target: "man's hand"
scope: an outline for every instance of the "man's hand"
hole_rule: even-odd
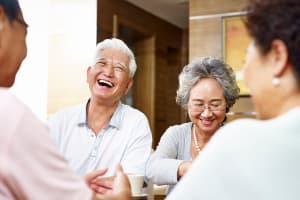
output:
[[[95,192],[100,194],[104,194],[111,193],[113,189],[113,186],[115,177],[104,177],[102,178],[98,178],[93,180],[90,186],[91,189]]]
[[[84,176],[83,177],[83,178],[87,184],[91,189],[93,189],[92,186],[94,182],[99,178],[97,177],[104,175],[107,171],[107,169],[99,169],[101,170],[97,170],[89,173]]]

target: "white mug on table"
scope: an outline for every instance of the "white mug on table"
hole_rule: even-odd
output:
[[[133,174],[127,174],[131,187],[132,196],[136,196],[144,194],[143,193],[144,176],[143,175]]]

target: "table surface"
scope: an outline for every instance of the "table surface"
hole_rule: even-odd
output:
[[[151,200],[147,197],[149,196],[134,196],[133,195],[132,200]],[[154,198],[152,199],[157,200],[164,200],[166,197],[166,195],[154,195]]]

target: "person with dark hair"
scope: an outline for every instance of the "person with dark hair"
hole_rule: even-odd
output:
[[[296,200],[300,199],[300,192],[299,188],[300,182],[300,128],[299,124],[300,114],[300,0],[251,0],[247,8],[247,14],[245,23],[248,31],[253,40],[248,48],[243,69],[245,82],[251,93],[258,119],[240,119],[228,124],[217,131],[217,132],[203,150],[190,169],[167,199],[174,200],[185,199],[194,200],[203,199],[207,200],[216,199],[244,200],[263,199],[283,199]]]
[[[174,186],[187,171],[192,164],[193,160],[199,155],[201,155],[201,151],[216,131],[222,126],[226,119],[226,114],[234,104],[239,94],[239,88],[236,81],[234,73],[231,67],[219,59],[211,57],[204,57],[195,60],[183,68],[179,76],[179,86],[177,93],[176,101],[181,107],[187,111],[188,116],[191,121],[186,123],[169,127],[163,135],[155,152],[151,155],[146,168],[146,174],[149,179],[153,179],[153,182],[159,185],[169,184],[168,192],[170,192]]]
[[[0,82],[0,87],[9,87],[13,85],[15,79],[15,75],[22,61],[26,56],[27,52],[26,45],[25,36],[27,32],[27,25],[23,18],[22,13],[20,9],[18,1],[14,0],[13,1],[5,0],[1,0],[0,3],[1,7],[1,11],[3,18],[0,24],[0,31],[2,37],[0,38],[1,50],[1,61],[4,63],[1,63],[0,72],[1,77]],[[12,31],[12,34],[7,34],[8,31]],[[9,29],[4,29],[7,25]]]
[[[17,0],[0,0],[0,122],[1,126],[0,137],[0,199],[10,200],[11,199],[29,200],[41,199],[45,200],[62,199],[80,199],[84,200],[91,199],[130,199],[130,187],[127,179],[120,166],[117,167],[117,172],[110,193],[105,195],[92,192],[98,190],[97,181],[97,177],[105,174],[106,170],[99,170],[85,176],[84,180],[76,175],[68,166],[67,162],[57,153],[55,145],[49,135],[46,125],[40,122],[29,109],[6,90],[14,84],[16,74],[27,52],[26,43],[27,25],[23,17],[21,9]]]

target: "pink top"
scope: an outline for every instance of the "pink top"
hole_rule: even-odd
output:
[[[6,90],[0,88],[0,178],[0,200],[18,199],[27,200],[27,199],[34,200],[53,200],[64,199],[68,200],[73,199],[84,200],[91,199],[92,193],[82,179],[76,176],[69,168],[66,161],[57,152],[54,144],[50,138],[47,127],[37,119],[26,106],[25,106]]]

